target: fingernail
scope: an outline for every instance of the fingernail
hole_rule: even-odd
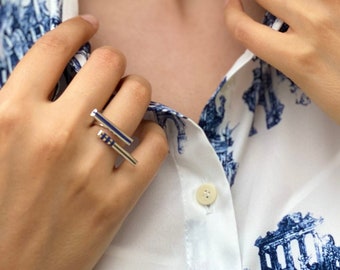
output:
[[[92,15],[88,14],[84,14],[84,15],[79,16],[91,24],[95,27],[98,27],[98,23],[99,25],[97,18]]]

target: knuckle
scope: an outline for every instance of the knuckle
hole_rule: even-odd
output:
[[[295,61],[298,65],[304,69],[304,72],[307,72],[307,70],[311,69],[312,72],[315,67],[316,63],[315,59],[316,59],[318,53],[314,46],[305,44],[304,46],[301,46],[299,50],[294,52],[293,53],[292,57],[294,57]]]
[[[295,60],[290,62],[286,69],[286,75],[290,78],[297,83],[306,80],[310,80],[308,79],[311,75],[319,77],[319,74],[324,72],[324,62],[319,60],[320,56],[317,48],[312,44],[301,42],[300,46],[296,46],[292,49],[284,54],[285,59],[293,59]]]
[[[321,9],[320,10],[319,12],[309,12],[302,15],[302,21],[304,21],[304,26],[305,24],[308,28],[308,32],[313,33],[309,35],[309,40],[317,46],[318,46],[322,47],[325,43],[329,42],[330,37],[332,37],[332,33],[336,33],[338,31],[335,29],[335,23],[332,16],[330,16],[329,12],[328,12]]]
[[[0,121],[1,133],[5,134],[7,136],[19,128],[24,126],[24,123],[26,120],[27,115],[23,115],[22,111],[25,111],[24,106],[13,106],[8,101],[10,100],[7,100],[2,103],[0,107]]]
[[[126,65],[126,59],[124,55],[119,51],[108,46],[107,46],[96,49],[93,53],[91,57],[93,58],[101,64],[107,66],[107,65],[111,66],[115,69],[122,70],[124,70]]]
[[[241,42],[242,43],[247,43],[249,38],[249,30],[246,23],[242,20],[241,20],[237,23],[233,24],[231,30],[232,34],[236,40]]]
[[[123,197],[125,196],[120,196],[116,194],[114,195],[110,194],[106,194],[97,199],[96,216],[95,220],[97,224],[103,224],[103,221],[111,223],[121,223],[121,222],[128,211],[128,206],[127,199]]]
[[[83,166],[79,166],[76,170],[75,168],[74,176],[70,182],[69,190],[68,191],[71,197],[78,197],[82,196],[86,198],[86,200],[91,202],[92,205],[96,205],[101,202],[99,197],[100,197],[95,191],[95,189],[91,188],[91,183],[93,180],[92,175],[93,175],[91,170],[89,169],[90,167]]]
[[[151,86],[149,82],[145,79],[144,78],[137,75],[130,75],[127,79],[126,81],[128,90],[133,97],[135,99],[139,102],[145,102],[149,103],[151,99]]]
[[[316,12],[314,13],[308,14],[309,17],[307,19],[311,26],[312,24],[313,26],[313,28],[321,34],[323,33],[319,31],[322,30],[326,30],[331,28],[332,26],[332,22],[331,17],[327,16],[321,12],[320,13]]]

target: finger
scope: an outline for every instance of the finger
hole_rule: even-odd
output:
[[[90,39],[96,31],[98,27],[97,21],[91,15],[73,18],[61,24],[53,30],[49,32],[39,39],[35,45],[28,51],[26,55],[19,63],[13,72],[8,81],[6,89],[10,88],[11,91],[15,91],[26,96],[38,96],[46,99],[50,94],[51,91],[55,86],[67,63],[80,47]]]
[[[253,20],[244,12],[239,0],[230,0],[225,11],[225,20],[228,28],[234,37],[248,49],[256,55],[280,70],[284,72],[289,68],[285,66],[288,63],[281,58],[289,57],[290,52],[294,52],[299,46],[297,46],[297,40],[295,40],[294,36],[287,33],[281,33]]]
[[[295,30],[301,28],[305,30],[305,28],[309,23],[322,14],[329,15],[330,1],[326,5],[324,1],[310,1],[302,0],[298,1],[276,0],[275,1],[269,0],[256,0],[261,6],[288,24],[290,28]],[[337,8],[334,6],[335,10]]]
[[[131,75],[123,79],[120,89],[110,103],[108,104],[103,113],[105,116],[121,130],[128,135],[131,136],[139,125],[144,116],[151,99],[151,87],[149,83],[144,79],[136,75]]]
[[[116,95],[106,107],[103,113],[104,116],[118,128],[123,132],[129,136],[132,136],[144,117],[145,113],[151,98],[151,85],[144,79],[136,75],[129,75],[121,81],[121,86]],[[103,145],[100,147],[101,155],[101,159],[112,163],[109,165],[113,168],[118,156],[117,152],[110,148],[98,139],[97,133],[101,129],[98,125],[94,125],[90,130],[91,136],[99,141]],[[126,146],[115,136],[108,131],[108,135],[113,138],[114,141],[124,147]],[[89,123],[85,122],[83,123],[87,126],[94,122],[91,118]],[[106,129],[103,131],[107,133]],[[130,168],[131,164],[129,164]]]
[[[110,47],[103,47],[94,51],[88,61],[75,77],[61,97],[55,102],[55,106],[59,106],[59,111],[76,119],[83,118],[90,115],[90,112],[95,108],[102,109],[109,99],[125,71],[125,57],[119,52]],[[83,123],[88,126],[88,122]],[[77,106],[75,106],[75,101],[77,102]]]
[[[137,199],[144,191],[150,183],[166,157],[169,151],[166,136],[161,127],[155,123],[151,122],[143,122],[138,129],[139,144],[132,154],[139,160],[138,164],[134,167],[125,162],[116,170],[113,173],[113,181],[111,178],[111,186],[120,188],[111,190],[118,190],[123,193],[117,195],[112,191],[112,196],[116,197],[122,194],[131,194],[127,199],[127,204],[131,206],[135,203]]]

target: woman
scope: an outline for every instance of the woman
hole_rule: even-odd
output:
[[[340,61],[338,15],[339,5],[337,1],[296,1],[288,5],[286,1],[244,1],[245,13],[239,0],[229,0],[224,11],[224,1],[94,1],[12,1],[1,2],[1,33],[2,37],[1,72],[4,84],[1,93],[1,217],[1,269],[109,269],[248,269],[321,267],[328,269],[340,261],[337,255],[340,236],[336,209],[329,206],[338,204],[339,142],[338,84],[340,76],[338,65]],[[103,117],[138,142],[128,151],[138,162],[133,166],[100,140],[113,144],[111,140],[96,135],[100,130],[123,146],[119,139],[97,123],[102,115],[94,113],[95,120],[89,114],[96,108],[103,113]],[[100,21],[88,15],[71,19],[45,35],[62,20],[77,14],[77,3],[81,14],[93,13]],[[268,14],[265,18],[266,27],[259,22],[264,14],[262,7],[286,22],[289,28]],[[94,50],[87,62],[83,61],[88,52],[87,46],[76,52],[89,39]],[[34,42],[33,47],[11,72],[15,64]],[[153,90],[147,81],[134,73],[140,74],[150,80]],[[148,185],[143,197],[135,204]]]

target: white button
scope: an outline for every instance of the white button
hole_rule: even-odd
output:
[[[214,185],[209,183],[204,183],[206,184],[202,184],[198,189],[196,193],[196,198],[199,203],[204,206],[208,206],[214,203],[217,197],[217,191]]]

